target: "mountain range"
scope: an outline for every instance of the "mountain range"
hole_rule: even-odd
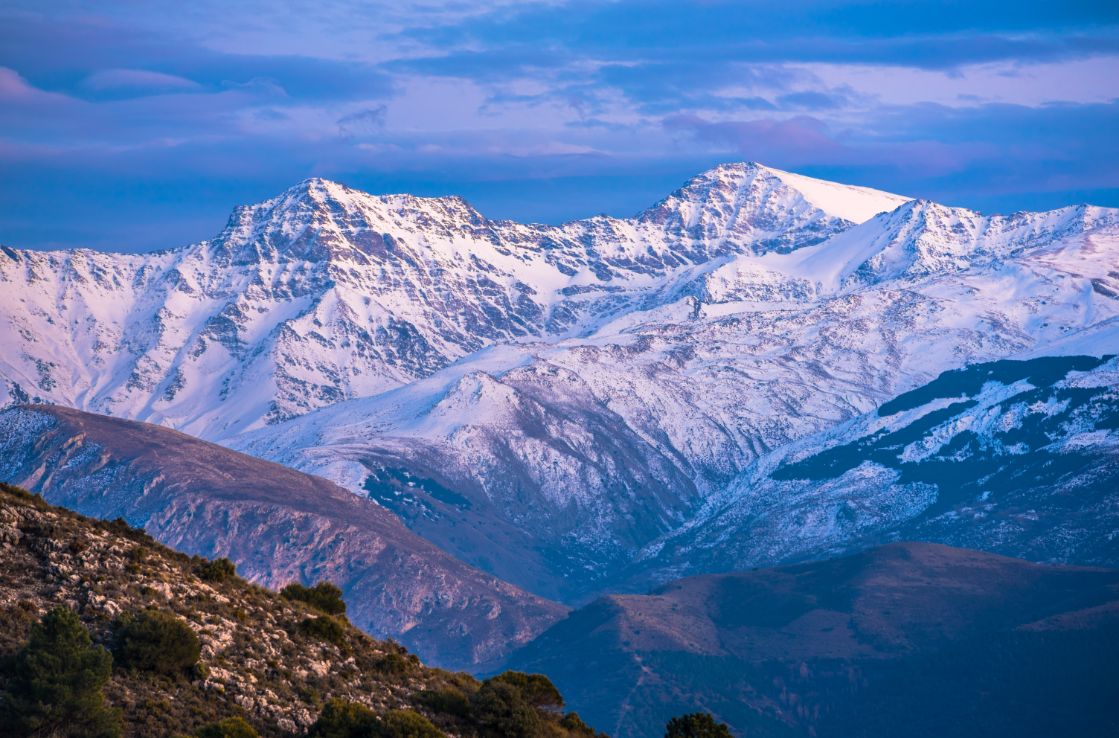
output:
[[[238,208],[213,240],[148,254],[0,249],[0,475],[93,517],[121,517],[188,553],[231,557],[248,577],[271,586],[329,578],[343,586],[354,622],[379,637],[395,637],[433,663],[481,672],[505,663],[546,668],[580,710],[621,734],[639,735],[665,716],[660,708],[619,715],[607,672],[580,683],[561,656],[602,648],[602,663],[648,663],[618,622],[671,620],[665,592],[713,591],[705,575],[750,578],[749,569],[827,559],[840,577],[852,555],[872,549],[889,561],[934,559],[944,572],[973,559],[896,542],[927,541],[1061,565],[1119,566],[1119,210],[1084,205],[1047,212],[991,215],[745,163],[712,168],[634,218],[596,217],[556,226],[489,220],[461,199],[368,194],[322,179],[307,180],[268,201]],[[634,699],[695,708],[714,686],[679,682],[684,657],[626,687]],[[849,715],[809,719],[770,708],[782,700],[767,692],[746,700],[768,731],[847,730]],[[735,627],[701,611],[692,624],[733,641]],[[867,668],[867,696],[889,688],[885,676],[905,667]],[[740,731],[753,719],[712,699]],[[928,646],[933,651],[980,636],[962,631]],[[733,649],[716,651],[726,663],[754,663]],[[1014,633],[1034,621],[997,621]]]

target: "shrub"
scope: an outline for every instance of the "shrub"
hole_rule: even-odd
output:
[[[123,731],[119,713],[107,706],[102,690],[111,675],[112,657],[105,649],[93,646],[88,632],[74,612],[60,607],[51,611],[32,627],[28,644],[14,656],[7,694],[0,713],[0,724],[18,736],[49,736],[61,738],[118,738]]]
[[[552,684],[548,678],[540,674],[529,674],[513,671],[507,671],[492,678],[491,681],[509,684],[519,690],[528,703],[539,709],[557,711],[563,707],[564,701],[558,689]]]
[[[446,735],[423,716],[413,710],[390,710],[383,718],[380,723],[377,735],[387,738],[442,738]]]
[[[377,659],[373,665],[376,671],[385,674],[402,674],[408,671],[412,663],[407,656],[395,652],[385,654]]]
[[[345,630],[339,622],[329,615],[324,615],[306,618],[300,623],[299,628],[302,632],[315,638],[338,645],[343,645],[345,641]]]
[[[327,703],[308,733],[309,738],[371,738],[376,735],[379,727],[377,718],[374,712],[363,705],[339,699],[331,699]]]
[[[665,738],[733,738],[727,725],[717,722],[710,713],[697,712],[687,714],[672,718],[666,725]]]
[[[429,710],[438,715],[446,715],[458,718],[466,718],[470,711],[470,700],[462,691],[454,688],[448,687],[443,689],[425,690],[416,693],[411,697],[414,703]]]
[[[506,682],[491,679],[485,682],[471,700],[471,712],[481,731],[481,735],[505,738],[533,738],[542,732],[543,722],[539,714],[516,687]]]
[[[172,614],[155,610],[146,610],[131,618],[118,619],[115,651],[119,661],[127,668],[167,675],[181,674],[190,670],[198,661],[200,654],[200,642],[192,628],[184,621]]]
[[[591,738],[597,738],[604,735],[597,732],[583,721],[577,713],[573,712],[568,712],[560,721],[560,726],[567,730],[570,734],[578,736],[587,736]]]
[[[197,738],[258,738],[258,734],[252,726],[240,717],[230,717],[204,727],[197,732]]]
[[[236,572],[236,566],[227,558],[213,559],[215,560],[206,561],[198,566],[196,570],[198,576],[204,581],[216,583],[224,581],[234,576]]]
[[[303,602],[330,615],[343,615],[346,611],[346,605],[342,598],[342,592],[337,586],[329,582],[320,582],[309,588],[297,583],[289,584],[281,590],[281,596],[290,600]]]

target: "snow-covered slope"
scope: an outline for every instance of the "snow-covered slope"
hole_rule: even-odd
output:
[[[0,357],[0,377],[10,402],[30,397],[160,423],[328,477],[382,502],[417,531],[467,561],[539,593],[576,599],[623,575],[638,552],[689,526],[760,458],[792,442],[835,427],[952,368],[1012,356],[1115,351],[1119,299],[1119,211],[1085,206],[997,217],[803,177],[749,163],[711,169],[634,219],[594,218],[553,227],[487,220],[459,199],[366,195],[323,180],[309,180],[270,201],[235,211],[226,230],[212,241],[149,256],[5,251],[0,258],[0,339],[13,348]]]
[[[890,400],[871,412],[763,456],[717,496],[687,525],[647,547],[633,570],[637,581],[659,581],[675,572],[731,571],[790,560],[821,557],[894,540],[926,540],[1020,556],[1035,561],[1073,562],[1111,566],[1119,564],[1119,365],[1116,357],[1050,356],[1017,361],[1003,360],[946,372],[933,381]]]
[[[0,360],[0,397],[13,402],[33,397],[85,409],[166,424],[214,440],[350,398],[368,396],[412,382],[492,343],[584,333],[604,318],[656,302],[658,289],[668,277],[688,268],[740,254],[793,249],[844,230],[851,222],[819,208],[772,170],[749,163],[710,170],[634,220],[595,217],[556,228],[487,220],[459,198],[366,195],[325,180],[311,179],[262,204],[236,209],[224,231],[211,241],[153,255],[121,255],[83,251],[39,253],[5,248],[0,254],[0,340],[11,349]],[[896,197],[851,188],[860,198],[890,206]]]
[[[634,552],[694,523],[695,516],[761,457],[799,439],[835,426],[949,369],[1002,357],[1044,353],[1097,353],[1119,350],[1113,331],[1118,314],[1119,213],[1086,207],[998,218],[914,201],[811,247],[715,260],[671,274],[647,309],[624,313],[587,334],[558,341],[525,341],[480,352],[422,381],[380,396],[344,403],[231,442],[241,449],[324,474],[377,497],[425,535],[459,556],[533,590],[568,599],[598,589],[628,566]],[[1088,352],[1079,337],[1099,343]]]

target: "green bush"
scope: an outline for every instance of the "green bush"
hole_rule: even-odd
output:
[[[236,566],[227,558],[220,558],[208,561],[205,561],[197,567],[196,571],[198,576],[204,581],[215,583],[224,581],[234,576],[236,572]]]
[[[327,703],[308,733],[309,738],[374,738],[379,728],[378,720],[374,712],[363,705],[339,699],[331,699]]]
[[[408,656],[397,653],[387,653],[377,659],[374,663],[375,670],[383,674],[403,674],[408,672],[413,663]]]
[[[297,583],[289,584],[281,590],[281,596],[290,600],[303,602],[330,615],[343,615],[346,611],[346,605],[342,598],[342,592],[337,586],[329,582],[320,582],[309,588]]]
[[[492,678],[491,681],[508,684],[518,689],[529,704],[539,709],[546,710],[559,711],[564,706],[564,701],[558,689],[552,684],[548,678],[540,674],[529,674],[513,671],[507,671]]]
[[[571,734],[577,736],[587,736],[591,738],[597,738],[602,735],[605,738],[604,734],[600,734],[584,722],[576,712],[569,712],[561,719],[559,724]]]
[[[112,657],[105,649],[93,646],[88,632],[73,611],[60,607],[51,611],[32,627],[28,644],[15,655],[5,697],[0,712],[0,731],[18,736],[64,738],[117,738],[123,733],[120,714],[107,705],[102,690],[111,675]]]
[[[709,713],[697,712],[687,714],[672,718],[666,725],[665,738],[733,738],[728,726],[722,723],[718,723]]]
[[[133,617],[119,619],[117,624],[115,651],[118,661],[127,668],[167,675],[183,674],[191,670],[198,661],[200,654],[200,642],[192,628],[184,621],[172,614],[155,610],[145,610]]]
[[[342,646],[345,642],[345,630],[339,622],[329,615],[305,618],[299,625],[300,631],[317,639]]]
[[[470,712],[470,700],[461,690],[450,687],[438,689],[421,691],[414,694],[411,700],[417,705],[423,707],[438,715],[446,715],[461,719],[467,717]]]
[[[240,717],[230,717],[204,727],[197,732],[197,738],[258,738],[258,734],[252,726]]]
[[[381,719],[378,731],[378,735],[384,738],[442,738],[446,735],[423,716],[413,710],[391,710]]]
[[[492,679],[485,682],[471,700],[471,713],[480,730],[482,736],[498,738],[534,738],[542,733],[544,723],[536,709],[531,705],[518,688],[507,682]]]

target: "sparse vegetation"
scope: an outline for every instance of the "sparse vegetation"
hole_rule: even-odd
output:
[[[346,605],[342,598],[342,592],[337,586],[330,582],[320,582],[310,588],[298,583],[289,584],[281,590],[281,595],[286,599],[303,602],[329,615],[343,615],[346,611]]]
[[[249,583],[227,570],[215,580],[203,561],[167,549],[123,521],[99,522],[53,506],[25,491],[0,485],[0,642],[0,735],[39,735],[11,717],[30,705],[16,667],[28,649],[42,649],[39,620],[59,602],[76,603],[75,610],[64,610],[86,661],[67,657],[67,665],[86,663],[94,677],[80,682],[90,687],[81,700],[69,699],[62,691],[34,702],[50,716],[90,708],[86,719],[70,718],[60,736],[118,736],[130,738],[245,738],[254,734],[267,738],[313,735],[425,738],[449,734],[466,738],[595,736],[575,715],[560,715],[561,698],[546,678],[510,673],[483,683],[468,675],[427,668],[397,643],[372,639],[348,624],[337,588],[328,584],[289,589],[284,597]],[[115,660],[103,646],[121,654]]]
[[[202,560],[197,567],[196,571],[200,579],[207,582],[214,583],[222,582],[232,577],[236,574],[236,568],[233,562],[226,558],[219,558],[212,560]]]

